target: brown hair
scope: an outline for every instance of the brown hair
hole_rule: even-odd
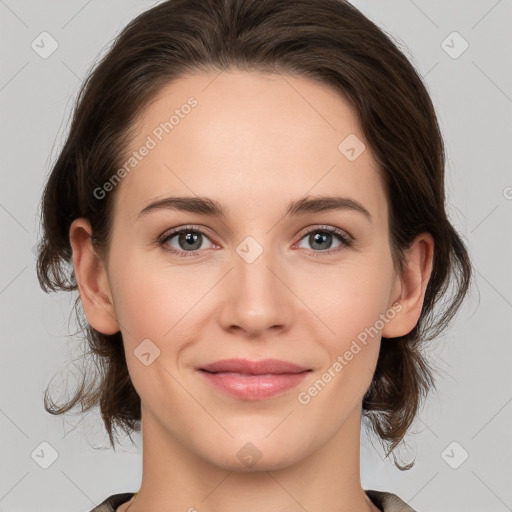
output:
[[[383,337],[374,378],[363,400],[363,414],[389,454],[400,444],[415,418],[421,402],[435,385],[433,371],[421,347],[439,335],[456,313],[469,288],[472,270],[466,247],[446,216],[444,183],[445,151],[433,104],[420,77],[406,57],[381,29],[348,2],[337,0],[169,0],[159,4],[132,20],[86,79],[79,93],[66,142],[49,176],[41,201],[41,221],[44,232],[39,248],[37,267],[38,278],[43,290],[78,290],[71,263],[70,222],[79,217],[89,218],[94,234],[92,239],[100,255],[107,256],[112,222],[112,193],[99,200],[93,192],[111,178],[120,165],[136,118],[156,94],[180,75],[231,69],[291,74],[311,78],[334,89],[352,105],[384,181],[390,210],[389,223],[390,245],[396,270],[401,271],[405,252],[417,234],[429,231],[435,243],[432,273],[426,289],[421,316],[415,328],[405,336],[388,341]],[[121,332],[109,336],[96,331],[85,321],[78,294],[74,309],[89,348],[88,354],[99,369],[100,378],[86,384],[87,371],[73,397],[60,408],[48,402],[48,387],[45,392],[45,409],[52,414],[63,414],[80,402],[84,412],[98,405],[114,450],[113,429],[119,425],[126,433],[140,429],[140,399],[131,381],[126,364]],[[453,282],[453,294],[438,313],[433,310]],[[400,466],[395,459],[396,466],[403,470],[414,465]]]

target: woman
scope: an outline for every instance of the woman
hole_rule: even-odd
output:
[[[44,290],[80,291],[76,309],[102,373],[96,389],[81,388],[62,408],[45,402],[48,411],[60,415],[80,402],[84,411],[98,404],[113,447],[116,426],[128,433],[143,429],[143,477],[139,492],[111,495],[93,511],[143,512],[171,510],[208,511],[414,511],[392,492],[361,489],[358,443],[364,418],[390,454],[400,444],[435,380],[422,346],[441,332],[454,316],[470,285],[471,265],[464,245],[445,212],[443,143],[431,100],[417,72],[388,37],[349,3],[338,0],[168,0],[139,15],[126,28],[84,84],[75,109],[69,135],[49,178],[42,199],[43,242],[38,261],[38,276]],[[454,296],[446,303],[446,288],[453,279]],[[433,313],[441,297],[448,306]]]

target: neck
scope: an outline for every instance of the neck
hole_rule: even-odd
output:
[[[231,468],[227,462],[223,468],[217,461],[208,461],[194,450],[194,446],[185,446],[160,424],[150,412],[142,408],[143,438],[143,474],[141,487],[134,501],[130,505],[129,512],[145,512],[179,510],[191,512],[238,512],[241,508],[246,512],[255,512],[263,510],[278,510],[282,512],[303,512],[307,510],[321,510],[325,512],[376,512],[380,511],[363,491],[360,481],[360,410],[354,411],[336,434],[328,439],[326,443],[297,460],[275,465],[264,465],[264,456],[254,468],[242,471]]]

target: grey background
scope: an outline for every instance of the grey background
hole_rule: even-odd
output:
[[[383,460],[378,443],[362,435],[361,472],[363,487],[392,491],[420,512],[463,511],[503,512],[512,509],[512,421],[511,344],[512,290],[511,256],[512,182],[510,148],[512,141],[512,0],[353,0],[354,4],[394,38],[424,77],[436,107],[446,143],[448,160],[446,183],[451,220],[468,243],[475,268],[474,288],[449,331],[432,345],[432,354],[444,372],[407,439],[407,449],[397,453],[417,458],[413,470],[399,472],[389,459]],[[40,290],[35,273],[33,247],[39,235],[37,209],[44,179],[61,146],[71,107],[80,83],[97,58],[129,20],[155,2],[128,0],[74,0],[68,1],[0,0],[0,106],[1,110],[0,137],[0,322],[1,344],[0,371],[0,512],[87,511],[113,493],[138,490],[141,477],[141,439],[135,434],[136,447],[127,440],[116,454],[110,447],[98,414],[57,416],[47,415],[42,406],[42,391],[53,377],[54,396],[73,389],[77,371],[71,358],[81,355],[81,339],[67,335],[75,330],[73,322],[68,322],[72,298],[62,294],[46,295]],[[43,30],[49,32],[60,46],[45,60],[30,46]],[[48,442],[59,456],[46,470],[39,466],[51,452],[41,442]],[[448,36],[456,30],[470,46],[455,59],[446,52],[459,53],[463,40]]]

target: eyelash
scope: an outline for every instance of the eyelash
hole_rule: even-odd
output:
[[[205,237],[209,238],[207,233],[196,226],[186,226],[179,228],[175,228],[165,233],[158,238],[157,242],[159,246],[167,246],[163,249],[181,257],[194,257],[202,250],[187,251],[181,250],[177,250],[167,245],[167,242],[182,232],[190,232],[199,233]],[[326,255],[330,255],[339,252],[344,249],[352,246],[352,239],[336,227],[326,226],[319,226],[302,233],[299,239],[299,242],[306,236],[316,232],[327,232],[336,236],[341,244],[339,247],[333,249],[321,250],[319,251],[311,250],[315,256]]]

